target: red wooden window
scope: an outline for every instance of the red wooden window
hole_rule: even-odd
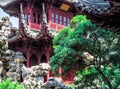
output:
[[[59,23],[61,26],[63,22],[62,20],[62,16],[60,14],[60,18]]]
[[[24,18],[27,23],[27,15],[25,13]]]
[[[55,22],[55,15],[56,14],[52,13],[52,22]]]
[[[67,24],[66,17],[62,18],[64,19],[63,23],[65,24],[62,25],[66,26]]]
[[[27,14],[28,22],[30,22],[30,13]]]
[[[71,19],[67,18],[67,23],[68,27],[70,24],[70,20]]]
[[[52,22],[55,23],[66,26],[69,26],[70,24],[70,17],[64,16],[66,15],[61,15],[58,13],[59,14],[52,13]]]
[[[56,20],[57,25],[59,23],[58,14],[57,13],[55,18]]]
[[[26,23],[30,22],[30,13],[25,14],[24,16]]]
[[[33,13],[33,22],[36,23],[36,13]]]
[[[40,15],[38,13],[37,17],[38,21],[38,24],[40,24]]]
[[[41,20],[40,15],[39,13],[33,13],[33,23],[40,24]]]

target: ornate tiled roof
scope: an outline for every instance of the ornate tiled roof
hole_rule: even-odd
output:
[[[107,0],[79,0],[77,4],[76,3],[77,7],[78,7],[82,8],[80,9],[83,10],[94,13],[95,14],[101,12],[99,13],[104,13],[105,11],[109,11],[110,7],[110,2]]]
[[[22,29],[20,30],[16,33],[10,36],[9,36],[8,40],[9,38],[9,42],[13,41],[17,39],[20,39],[22,37],[26,37],[31,39],[38,40],[45,37],[51,37],[52,38],[55,34],[56,36],[56,32],[55,32],[50,29],[49,28],[46,23],[47,23],[46,18],[46,14],[44,11],[43,16],[44,16],[41,30],[37,31],[39,30],[34,30],[27,25],[25,20],[24,17],[22,6],[22,3],[20,8],[21,10],[21,19],[20,17],[21,24],[21,28],[22,26],[23,30]],[[43,5],[43,12],[44,10],[44,3]]]
[[[81,9],[81,13],[87,15],[88,18],[92,20],[92,22],[96,23],[97,25],[109,30],[113,31],[114,32],[120,33],[120,1],[112,0],[79,0],[77,4],[76,5],[79,9],[80,11]]]
[[[79,1],[77,0],[64,0],[69,2],[72,3],[77,3]]]

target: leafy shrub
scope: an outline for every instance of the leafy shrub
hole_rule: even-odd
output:
[[[69,87],[69,89],[75,89],[75,84],[67,84],[67,87]]]
[[[5,80],[0,83],[0,89],[25,89],[23,85],[21,85],[16,81],[17,82],[12,82],[8,79]]]

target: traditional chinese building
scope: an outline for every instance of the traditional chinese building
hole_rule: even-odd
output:
[[[69,26],[70,20],[72,17],[79,13],[80,14],[84,14],[99,26],[110,30],[116,32],[120,33],[120,4],[119,0],[4,0],[0,0],[0,5],[3,9],[3,10],[9,14],[9,15],[14,16],[19,18],[19,30],[11,29],[11,34],[9,37],[9,48],[15,51],[19,51],[23,53],[27,60],[25,63],[26,66],[29,67],[36,65],[40,63],[49,63],[49,58],[53,55],[52,40],[55,35],[63,28],[67,26]],[[74,81],[73,80],[74,75],[69,75],[72,76],[66,80],[70,81]],[[45,77],[46,81],[52,74],[50,71],[49,74]]]
[[[11,29],[11,34],[9,37],[9,48],[15,51],[21,51],[26,58],[25,66],[30,67],[34,65],[38,65],[40,63],[49,63],[49,60],[52,55],[53,55],[52,40],[55,35],[63,28],[67,26],[69,26],[70,20],[71,18],[77,14],[77,11],[75,5],[74,6],[75,1],[74,0],[70,1],[72,0],[4,0],[6,1],[0,0],[0,4],[4,11],[8,13],[9,15],[14,16],[19,18],[19,30]],[[46,77],[45,75],[45,82],[49,77],[53,76],[52,75],[51,71]],[[73,81],[73,77],[68,78],[68,81]]]

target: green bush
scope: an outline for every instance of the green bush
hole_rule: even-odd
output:
[[[0,89],[25,89],[23,85],[21,85],[16,81],[17,82],[12,82],[8,79],[5,80],[0,83]]]
[[[71,89],[75,89],[75,84],[67,84],[66,86],[70,88]]]

